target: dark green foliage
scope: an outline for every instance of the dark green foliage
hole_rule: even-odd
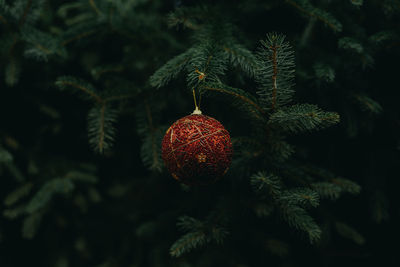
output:
[[[337,32],[341,32],[343,27],[341,22],[336,19],[333,15],[326,11],[320,8],[313,6],[309,0],[286,0],[286,2],[296,8],[305,15],[318,20],[325,24],[326,26],[330,28],[334,31]]]
[[[179,239],[171,246],[170,251],[170,255],[174,257],[178,257],[185,253],[189,252],[193,249],[203,246],[209,242],[214,241],[221,244],[228,233],[225,229],[219,226],[213,225],[209,222],[202,222],[191,217],[185,216],[181,216],[178,220],[177,226],[184,231],[190,231]]]
[[[339,122],[339,116],[337,113],[329,112],[325,112],[318,108],[317,106],[309,104],[300,104],[287,107],[279,110],[271,115],[270,122],[275,124],[283,130],[288,132],[295,133],[328,127]]]
[[[157,124],[158,123],[157,118],[154,117],[154,108],[147,101],[138,107],[136,113],[137,130],[138,134],[142,139],[141,154],[142,161],[149,170],[161,171],[163,166],[163,162],[161,158],[161,147],[160,145],[164,136],[166,129]]]
[[[0,0],[0,195],[2,206],[0,224],[0,266],[104,266],[339,266],[388,265],[386,261],[397,262],[396,246],[387,245],[396,242],[398,211],[397,187],[400,122],[397,94],[400,29],[400,0],[349,0],[337,1],[296,0],[202,1],[122,0],[109,1],[93,0]],[[217,183],[204,187],[195,187],[179,184],[167,171],[161,158],[161,141],[170,124],[193,111],[193,91],[203,113],[220,121],[231,134],[234,156],[228,172]]]
[[[315,207],[319,205],[319,195],[310,189],[306,188],[297,188],[289,190],[281,190],[281,181],[276,175],[267,175],[261,172],[252,176],[251,181],[253,188],[258,192],[262,191],[266,194],[270,195],[278,208],[279,212],[289,225],[295,228],[306,232],[311,243],[314,243],[319,240],[321,234],[321,230],[314,220],[305,210],[306,207]]]
[[[320,63],[316,63],[313,67],[314,67],[316,77],[321,80],[329,83],[334,81],[335,77],[335,70],[330,66],[326,64],[322,63],[318,62]]]
[[[117,116],[117,112],[110,107],[104,104],[96,105],[89,111],[88,116],[88,132],[89,142],[92,147],[97,151],[101,153],[110,148],[114,140],[115,132],[114,124],[116,120]]]
[[[293,84],[295,66],[294,63],[294,53],[288,42],[285,41],[285,36],[273,33],[267,35],[265,41],[261,41],[262,46],[257,55],[258,63],[259,65],[257,71],[257,80],[260,85],[259,89],[257,92],[263,104],[263,108],[267,110],[273,110],[291,102],[294,91],[292,88]]]

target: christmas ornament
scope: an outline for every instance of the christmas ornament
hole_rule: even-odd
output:
[[[232,146],[229,133],[220,122],[215,119],[208,116],[202,115],[200,110],[197,107],[193,113],[178,120],[167,130],[162,142],[162,157],[168,170],[175,179],[187,185],[205,185],[214,182],[226,173],[229,167],[232,157]]]

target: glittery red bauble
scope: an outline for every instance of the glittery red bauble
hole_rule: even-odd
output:
[[[231,162],[232,156],[232,146],[229,133],[220,122],[213,118],[204,115],[196,114],[192,114],[176,121],[167,131],[162,142],[162,157],[168,170],[175,179],[187,185],[204,185],[209,184],[215,181],[226,173]]]

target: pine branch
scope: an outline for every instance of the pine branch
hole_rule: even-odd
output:
[[[226,94],[231,96],[238,100],[239,100],[239,105],[244,105],[244,108],[251,114],[260,119],[263,119],[264,111],[259,105],[254,97],[250,94],[243,90],[238,88],[234,88],[220,83],[208,83],[206,84],[201,86],[200,89],[206,91],[214,91]]]
[[[342,190],[338,185],[327,182],[317,182],[312,184],[312,188],[318,193],[321,198],[329,199],[331,200],[335,200],[339,198],[341,194]]]
[[[188,50],[181,54],[173,58],[166,63],[153,74],[150,78],[150,82],[151,86],[159,88],[165,85],[172,79],[176,78],[177,75],[183,70],[184,70],[193,54],[194,49],[188,49]]]
[[[292,88],[295,70],[294,59],[294,53],[289,43],[285,41],[285,36],[274,33],[271,33],[266,36],[266,41],[261,41],[262,47],[258,50],[257,55],[258,67],[256,75],[256,79],[259,85],[257,93],[260,97],[260,102],[262,103],[265,110],[274,110],[290,102],[294,92]]]
[[[282,187],[280,178],[272,174],[268,175],[264,172],[260,172],[251,176],[251,185],[256,192],[262,192],[268,194],[274,202],[274,205],[278,207],[279,211],[290,226],[307,233],[311,243],[315,243],[320,238],[321,232],[320,228],[315,222],[312,217],[309,216],[304,208],[300,207],[301,206],[308,207],[306,206],[316,207],[319,203],[319,197],[315,192],[307,188],[300,188],[289,190],[282,190]]]
[[[267,147],[266,156],[270,162],[274,162],[279,163],[285,162],[294,152],[295,151],[293,146],[287,142],[286,137],[287,136],[282,135],[282,132],[278,131],[270,131],[268,135],[268,139],[266,141]]]
[[[211,214],[206,222],[202,222],[194,218],[187,216],[182,216],[178,219],[177,226],[181,229],[189,232],[180,238],[171,246],[170,251],[170,255],[174,257],[178,257],[185,253],[189,252],[194,249],[203,246],[207,243],[214,241],[219,244],[221,244],[228,233],[222,226],[215,225],[216,219],[212,216],[216,214]]]
[[[68,88],[72,88],[75,92],[79,92],[81,97],[82,96],[86,99],[94,100],[98,103],[100,103],[104,102],[102,98],[97,91],[93,85],[81,79],[76,78],[72,76],[62,76],[56,79],[55,85],[59,87],[61,90],[65,90]],[[80,94],[83,93],[85,94]]]
[[[211,83],[220,82],[220,78],[224,75],[227,67],[228,59],[228,55],[213,41],[212,37],[207,35],[211,34],[206,31],[206,35],[200,44],[195,47],[194,48],[188,64],[186,67],[187,73],[188,73],[187,78],[188,87],[190,88],[197,87],[207,81]]]
[[[161,129],[161,127],[156,127],[153,115],[150,104],[146,101],[143,102],[145,103],[139,107],[136,113],[137,127],[137,131],[139,135],[142,139],[141,152],[141,157],[144,164],[147,167],[151,170],[160,171],[162,170],[163,164],[161,157],[161,153],[160,146],[164,133]]]
[[[310,0],[286,0],[286,2],[296,8],[303,13],[310,17],[316,18],[317,19],[321,21],[326,25],[336,32],[341,32],[343,27],[341,23],[334,17],[329,13],[328,12],[318,8],[314,7],[309,1]]]
[[[182,216],[178,218],[177,227],[184,231],[189,231],[195,229],[199,229],[203,227],[203,223],[200,221],[192,217],[188,216]]]
[[[67,53],[65,49],[62,45],[60,39],[49,34],[41,31],[30,26],[26,25],[21,31],[21,39],[25,41],[27,45],[25,50],[24,55],[28,57],[32,57],[40,61],[48,61],[49,57],[55,55],[62,57],[66,57]]]
[[[206,236],[204,232],[200,231],[196,231],[194,232],[190,232],[184,235],[173,244],[170,249],[170,255],[174,257],[179,257],[183,254],[188,252],[196,248],[204,245],[209,242],[209,240]]]
[[[287,221],[290,226],[303,231],[307,233],[309,238],[310,243],[314,243],[320,239],[321,233],[321,228],[317,225],[312,217],[308,215],[306,211],[302,208],[298,206],[294,205],[290,205],[289,203],[283,202],[281,205],[280,210],[282,214],[284,219]]]
[[[194,7],[187,8],[189,7],[184,7],[176,8],[172,13],[168,14],[167,21],[169,27],[174,27],[178,28],[181,24],[184,28],[188,28],[194,30],[198,30],[200,27],[198,20],[204,16],[205,13],[206,15],[207,10],[205,10],[203,6],[194,6]]]
[[[318,129],[322,129],[330,126],[339,122],[339,115],[334,112],[325,112],[323,111],[315,105],[307,104],[298,104],[292,106],[280,109],[276,112],[271,115],[270,119],[270,123],[274,124],[283,130],[288,132],[295,133],[309,131]]]
[[[258,66],[257,65],[256,57],[247,49],[243,46],[239,44],[234,43],[228,46],[224,46],[223,48],[226,53],[228,53],[229,57],[230,64],[234,67],[240,67],[250,78],[254,77]]]
[[[89,111],[88,116],[88,132],[89,142],[95,151],[102,153],[110,148],[111,148],[115,135],[115,128],[113,124],[115,123],[117,116],[117,112],[108,105],[101,103],[103,104],[96,105]]]
[[[34,214],[48,204],[54,194],[66,194],[70,192],[74,189],[74,184],[70,180],[63,178],[56,178],[44,184],[41,188],[32,198],[26,206],[25,211],[29,214]]]
[[[288,204],[289,205],[299,205],[304,208],[312,207],[316,208],[319,204],[319,196],[317,192],[312,190],[308,188],[296,188],[294,189],[286,190],[282,193],[280,197],[279,197],[281,202],[282,201]]]
[[[281,193],[281,187],[282,187],[280,178],[272,174],[267,175],[265,172],[259,172],[253,175],[252,174],[250,182],[253,188],[256,192],[264,192],[268,194],[274,198],[277,198]]]

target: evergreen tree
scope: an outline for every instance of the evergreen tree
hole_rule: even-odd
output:
[[[0,266],[262,266],[334,266],[341,264],[391,263],[398,259],[394,247],[386,246],[397,239],[393,234],[398,213],[396,190],[392,177],[398,175],[400,115],[394,92],[398,70],[394,65],[399,60],[400,0],[340,1],[286,0],[212,1],[80,0],[58,1],[34,0],[0,0],[0,65],[2,74],[0,84],[0,198],[2,202],[0,225]],[[209,186],[186,186],[175,181],[165,168],[161,155],[161,141],[168,127],[176,120],[191,113],[194,109],[193,96],[205,115],[218,119],[230,133],[234,152],[232,164],[224,177]]]

